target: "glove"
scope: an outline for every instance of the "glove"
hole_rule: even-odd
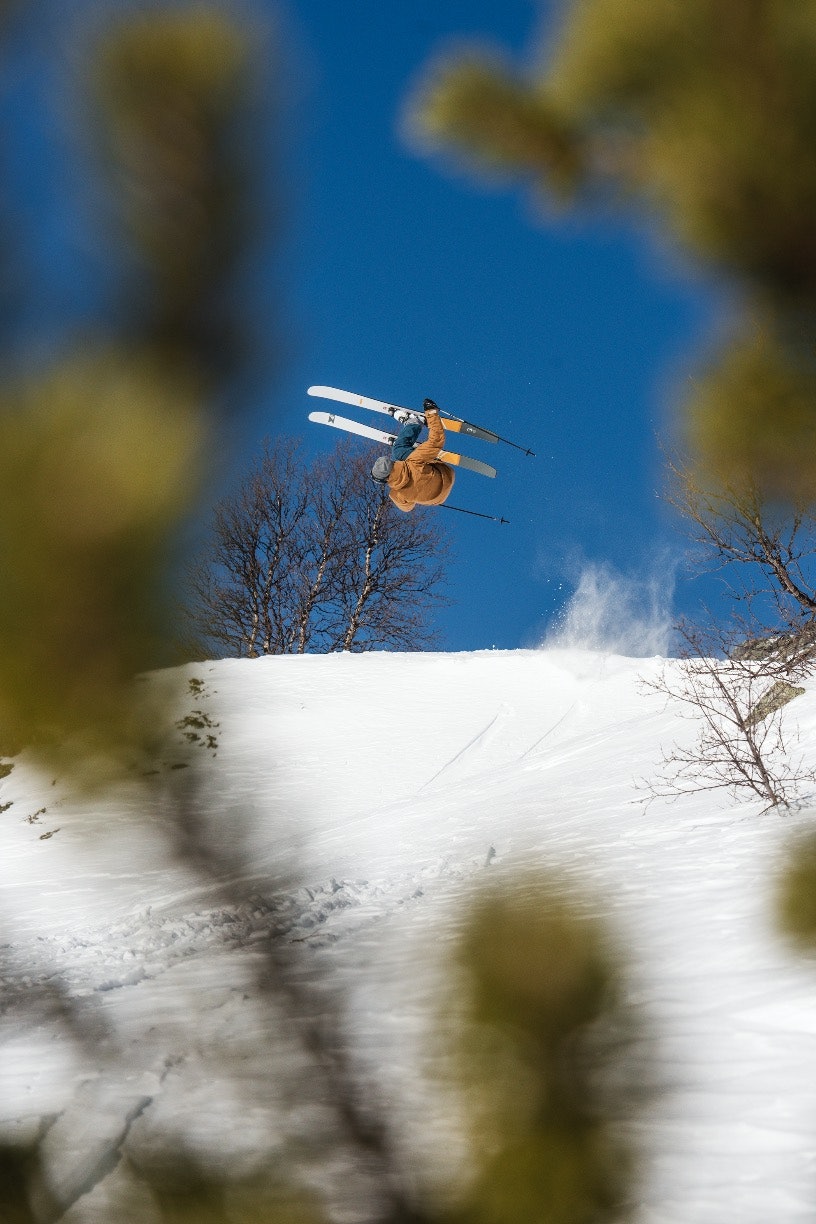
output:
[[[438,413],[439,409],[436,403],[431,398],[425,398],[423,404],[424,413]]]

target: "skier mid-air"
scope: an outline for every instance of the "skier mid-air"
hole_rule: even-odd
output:
[[[308,395],[336,401],[387,416],[400,425],[398,434],[392,429],[378,428],[332,412],[314,411],[309,414],[310,421],[351,433],[390,447],[390,455],[378,458],[372,468],[372,479],[388,487],[390,499],[402,511],[411,511],[415,505],[439,506],[445,503],[454,482],[454,466],[491,478],[496,476],[496,468],[482,460],[445,449],[446,432],[495,444],[502,443],[533,456],[533,451],[485,427],[445,412],[446,426],[442,424],[440,410],[433,400],[425,399],[422,413],[398,405],[329,386],[315,385],[308,388]],[[459,507],[448,506],[463,513],[506,523],[506,519]],[[429,436],[425,442],[417,444],[418,436],[426,423]]]
[[[405,512],[411,512],[415,505],[440,505],[447,499],[454,482],[454,470],[438,457],[444,448],[445,434],[438,407],[432,400],[426,398],[423,405],[424,419],[406,410],[400,413],[394,412],[395,419],[401,420],[401,428],[392,445],[391,457],[381,456],[375,462],[372,469],[373,480],[388,486],[389,496],[398,509]],[[424,423],[427,424],[429,437],[424,443],[416,444]]]

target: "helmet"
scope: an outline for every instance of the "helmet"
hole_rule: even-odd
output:
[[[385,456],[379,456],[375,462],[371,471],[372,478],[379,483],[385,483],[390,475],[394,465],[393,461],[389,458]]]

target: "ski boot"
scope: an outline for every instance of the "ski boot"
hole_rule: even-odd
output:
[[[395,420],[402,425],[415,422],[425,425],[425,419],[423,414],[405,409],[394,409],[392,414]]]

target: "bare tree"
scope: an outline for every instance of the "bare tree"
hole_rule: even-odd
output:
[[[754,484],[710,481],[693,465],[670,459],[666,462],[671,484],[666,499],[686,521],[699,568],[722,570],[725,591],[731,606],[725,624],[707,608],[697,626],[684,621],[675,627],[680,640],[679,661],[668,663],[652,688],[680,703],[698,723],[698,737],[688,745],[674,747],[664,755],[664,773],[649,787],[656,795],[715,789],[752,792],[771,807],[789,806],[816,775],[790,748],[791,732],[783,729],[783,707],[805,690],[797,683],[811,670],[816,652],[816,516],[809,505],[771,503]]]
[[[331,648],[349,650],[371,649],[389,646],[410,650],[431,639],[427,612],[444,575],[445,548],[437,511],[419,509],[407,514],[396,510],[382,486],[372,485],[368,456],[358,456],[348,469],[345,561],[337,591],[338,633]]]
[[[696,547],[698,563],[723,570],[727,593],[738,610],[737,621],[746,640],[771,637],[785,640],[786,649],[794,661],[803,650],[810,656],[816,643],[816,513],[812,504],[770,502],[754,484],[708,482],[692,465],[669,459],[667,465],[671,484],[666,500],[682,515],[690,529],[691,541]]]
[[[807,666],[801,662],[796,666],[772,652],[741,653],[727,631],[681,625],[683,643],[680,659],[667,662],[658,678],[645,686],[681,704],[698,726],[696,738],[689,744],[676,745],[664,753],[662,773],[647,785],[652,795],[663,796],[710,790],[725,790],[735,795],[749,791],[770,807],[791,807],[816,780],[816,772],[795,749],[795,733],[784,726],[783,709],[790,701],[806,691],[791,680]]]
[[[444,600],[438,591],[444,577],[445,537],[433,512],[400,513],[392,505],[385,490],[371,481],[369,455],[354,454],[345,440],[330,454],[307,464],[293,440],[266,441],[260,456],[236,492],[221,501],[214,512],[211,547],[191,575],[191,621],[199,637],[229,654],[251,657],[267,654],[368,650],[379,648],[416,649],[434,640],[428,612]]]
[[[291,626],[282,619],[282,608],[292,606],[288,587],[294,567],[299,525],[307,511],[307,487],[300,477],[295,443],[283,442],[273,452],[267,445],[236,493],[220,502],[214,511],[211,550],[206,560],[195,569],[191,577],[194,604],[192,618],[196,631],[221,643],[231,653],[255,657],[262,654],[286,652],[286,644],[291,638]]]

